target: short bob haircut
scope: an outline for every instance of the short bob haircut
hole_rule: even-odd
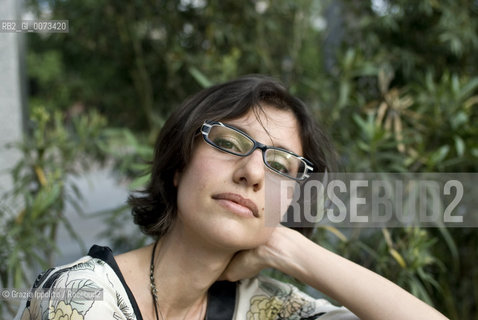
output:
[[[167,233],[173,224],[177,214],[177,190],[173,183],[174,173],[183,171],[192,157],[193,145],[199,129],[205,120],[223,121],[239,118],[252,109],[257,116],[259,112],[264,112],[261,105],[267,105],[282,110],[289,110],[296,116],[303,152],[303,156],[314,164],[314,172],[330,171],[331,162],[326,160],[335,158],[329,140],[308,111],[304,103],[292,95],[278,82],[268,77],[256,75],[250,75],[228,82],[212,86],[197,93],[187,100],[176,110],[171,114],[161,130],[156,141],[152,166],[151,179],[145,190],[129,197],[128,202],[132,207],[132,212],[135,222],[145,234],[158,239]],[[307,235],[311,230],[299,230]]]

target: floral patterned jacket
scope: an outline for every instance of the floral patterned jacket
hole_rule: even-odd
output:
[[[15,320],[43,320],[47,319],[66,320],[113,319],[132,320],[142,320],[140,310],[132,293],[126,284],[110,248],[94,245],[87,255],[70,264],[50,269],[39,275],[34,284],[30,296],[21,305]],[[336,307],[325,300],[312,298],[291,285],[266,277],[259,276],[235,283],[223,281],[215,283],[209,290],[207,313],[207,320],[277,320],[288,319],[350,320],[358,318],[345,308]]]

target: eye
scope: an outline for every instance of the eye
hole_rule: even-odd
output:
[[[275,161],[268,161],[269,165],[274,169],[282,173],[286,173],[285,174],[289,173],[289,169],[284,165],[279,162]]]
[[[217,138],[213,141],[214,143],[215,144],[222,149],[223,149],[236,152],[241,152],[240,148],[233,140],[226,137],[220,137],[222,138]]]
[[[292,177],[298,176],[297,175],[301,161],[294,155],[290,153],[285,152],[281,150],[273,149],[268,149],[266,153],[266,161],[268,166],[279,173]]]

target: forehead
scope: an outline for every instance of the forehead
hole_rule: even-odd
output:
[[[235,119],[224,121],[226,123],[236,127],[247,133],[253,138],[258,141],[265,144],[280,147],[292,151],[302,156],[302,145],[299,132],[298,122],[294,114],[289,110],[281,110],[269,105],[263,105],[261,108],[251,109],[244,115]]]

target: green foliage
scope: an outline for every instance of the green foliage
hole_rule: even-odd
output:
[[[32,110],[31,117],[32,134],[22,142],[12,146],[20,150],[22,158],[12,170],[14,189],[3,196],[10,203],[17,204],[12,207],[1,207],[0,212],[2,224],[1,240],[4,245],[0,248],[0,256],[6,256],[0,268],[0,278],[2,287],[10,287],[23,288],[30,284],[32,277],[29,272],[33,266],[50,267],[57,249],[56,242],[56,235],[59,225],[63,224],[72,236],[84,247],[74,228],[64,216],[64,208],[67,203],[73,206],[79,214],[83,214],[80,202],[82,198],[75,184],[66,184],[67,177],[79,175],[91,166],[91,160],[100,161],[104,158],[98,146],[102,139],[102,132],[106,125],[106,120],[94,111],[82,117],[71,119],[65,123],[65,119],[60,112],[48,113],[45,108],[37,107]]]
[[[36,49],[30,51],[28,60],[33,91],[32,98],[45,99],[62,96],[63,100],[57,99],[57,104],[47,104],[66,110],[77,104],[99,108],[106,114],[113,125],[126,125],[138,129],[154,130],[171,110],[186,97],[208,83],[201,74],[205,74],[211,83],[220,82],[247,73],[268,73],[280,76],[292,84],[297,77],[296,63],[300,58],[306,38],[317,42],[318,32],[310,32],[309,24],[312,5],[320,10],[321,4],[305,1],[282,1],[274,5],[264,2],[268,9],[263,12],[257,12],[254,1],[241,2],[216,0],[207,2],[205,7],[184,1],[131,1],[124,3],[110,0],[100,3],[71,0],[49,2],[53,16],[71,20],[70,33],[64,34],[30,35],[28,44]],[[30,7],[41,16],[40,1],[29,0]],[[317,43],[310,42],[309,56],[320,54]],[[287,45],[274,39],[278,33],[287,39]],[[53,51],[59,57],[55,65],[49,62]],[[132,105],[138,110],[135,117],[129,116]],[[320,68],[320,61],[315,56],[314,69]],[[62,70],[62,77],[55,76],[55,70]]]
[[[7,266],[43,260],[54,247],[54,239],[39,233],[29,233],[30,227],[15,221],[25,214],[48,231],[56,220],[66,199],[64,180],[67,173],[78,174],[76,161],[107,154],[123,177],[135,179],[131,187],[139,187],[148,180],[146,160],[151,160],[153,139],[169,113],[189,95],[204,87],[248,73],[265,73],[279,78],[310,105],[314,114],[327,128],[337,147],[342,166],[346,171],[385,172],[477,172],[478,165],[478,2],[469,0],[329,1],[308,0],[188,1],[92,1],[67,0],[49,2],[53,18],[70,19],[70,34],[29,34],[28,72],[31,90],[30,101],[37,126],[32,130],[32,139],[21,146],[24,158],[13,171],[16,184],[15,193],[23,198],[25,211],[5,209],[3,213],[13,216],[7,233],[1,233],[9,248],[27,248],[0,253],[9,257]],[[437,308],[452,319],[476,319],[478,300],[478,234],[471,229],[436,229],[342,230],[322,227],[313,236],[317,242],[390,278]],[[2,282],[23,278],[22,271],[2,266]],[[90,108],[98,110],[114,128],[104,129],[104,124],[98,115],[74,118]],[[29,6],[41,16],[40,0],[29,0]],[[40,239],[47,249],[43,255],[33,249]],[[111,225],[121,218],[119,209],[108,221]],[[125,241],[119,235],[109,233],[122,247]],[[66,117],[59,116],[55,110],[64,110]],[[25,236],[23,244],[20,239],[14,232]],[[38,106],[48,106],[48,112]],[[134,134],[122,127],[134,129]],[[47,182],[44,186],[41,171]]]

